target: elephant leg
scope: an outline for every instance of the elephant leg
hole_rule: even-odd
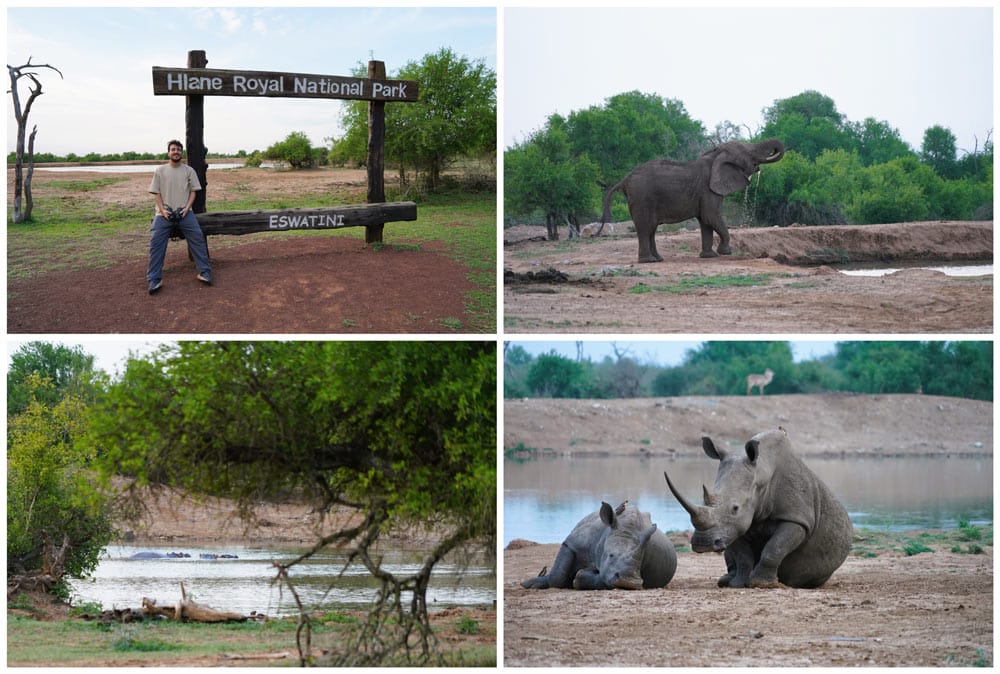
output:
[[[639,253],[638,262],[645,263],[660,261],[663,259],[657,253],[655,245],[655,239],[656,225],[651,225],[647,226],[639,223],[644,221],[634,219],[639,245]]]
[[[717,255],[730,255],[732,252],[730,242],[730,236],[727,228],[720,214],[708,214],[698,217],[701,232],[702,248],[701,257],[714,257]],[[713,234],[719,234],[720,242],[717,249],[717,253],[712,250],[713,240]]]

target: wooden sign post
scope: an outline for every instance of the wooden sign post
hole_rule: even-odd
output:
[[[366,226],[366,243],[381,242],[384,222],[416,219],[416,206],[410,202],[385,205],[384,172],[385,102],[415,102],[418,98],[418,83],[411,81],[386,79],[385,64],[379,61],[369,61],[367,78],[280,72],[209,69],[205,51],[189,51],[186,68],[152,67],[153,95],[185,95],[186,142],[189,165],[196,171],[203,187],[196,197],[193,208],[209,226],[202,226],[207,234],[238,234],[250,231],[269,231],[354,226]],[[310,209],[306,217],[293,211],[259,211],[207,214],[207,151],[204,141],[204,96],[284,97],[347,100],[365,100],[369,102],[368,177],[368,204],[384,204],[384,208],[374,209],[343,208],[337,209]],[[309,222],[307,226],[272,227],[273,222],[298,223]]]

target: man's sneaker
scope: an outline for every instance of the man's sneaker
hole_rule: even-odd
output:
[[[197,277],[198,280],[207,285],[212,285],[211,275],[206,274],[198,274]]]
[[[162,280],[160,281],[150,282],[148,291],[150,295],[156,294],[162,286]]]

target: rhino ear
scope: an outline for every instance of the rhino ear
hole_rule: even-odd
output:
[[[722,453],[718,451],[710,437],[704,436],[702,438],[702,443],[703,449],[707,456],[715,460],[722,461]]]
[[[617,524],[617,521],[614,510],[607,502],[602,502],[600,510],[600,518],[606,525],[612,528],[616,528]]]
[[[745,450],[748,457],[751,463],[755,463],[759,454],[759,444],[756,439],[752,439],[746,443]]]

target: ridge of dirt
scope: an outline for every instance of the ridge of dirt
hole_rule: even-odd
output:
[[[532,333],[602,333],[613,332],[766,334],[775,333],[992,333],[993,293],[992,276],[957,277],[922,269],[905,269],[881,277],[847,276],[825,265],[839,262],[992,261],[993,222],[940,221],[849,226],[762,228],[731,228],[734,255],[701,259],[699,232],[685,230],[657,235],[657,245],[664,262],[638,265],[636,236],[619,222],[610,236],[551,242],[538,239],[539,227],[519,226],[504,229],[504,321],[509,331]],[[543,271],[550,277],[566,275],[559,283],[548,283],[546,277],[525,284],[526,273]],[[599,279],[600,284],[573,283],[580,279]]]
[[[756,395],[747,396],[693,396],[605,400],[583,399],[508,399],[504,401],[504,451],[514,448],[574,455],[701,456],[701,436],[743,442],[756,433],[781,426],[787,430],[799,456],[843,455],[880,457],[906,455],[993,455],[993,406],[991,402],[918,394],[828,394]]]

